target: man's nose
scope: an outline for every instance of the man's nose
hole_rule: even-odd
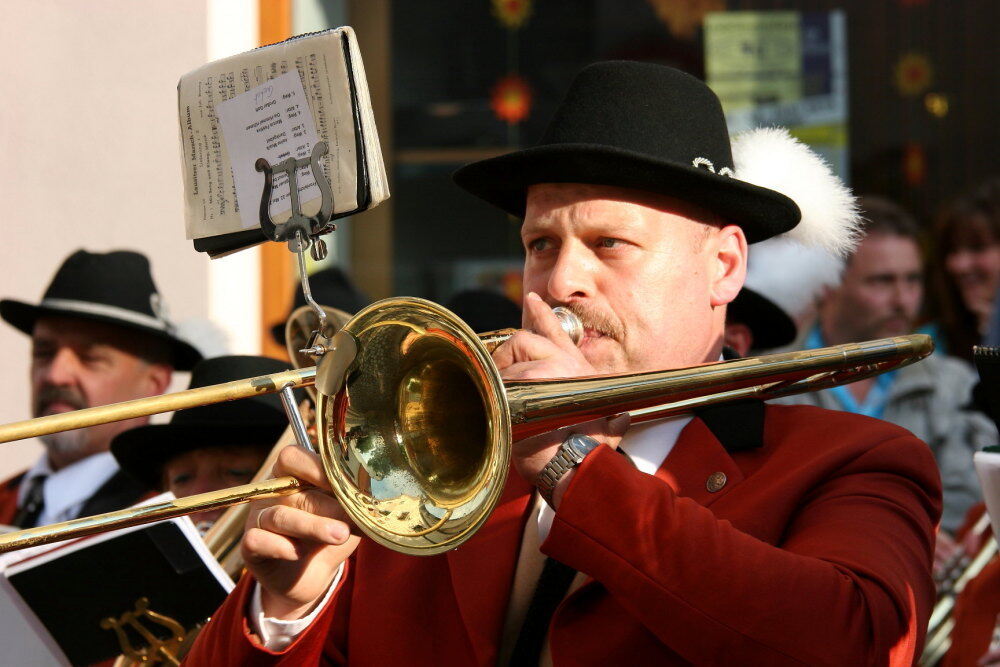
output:
[[[566,303],[575,298],[587,297],[592,295],[593,289],[593,258],[588,256],[584,249],[575,244],[565,244],[562,248],[549,276],[547,287],[548,295],[556,301]]]
[[[922,297],[922,287],[918,284],[914,284],[908,281],[902,281],[896,283],[892,293],[892,304],[897,311],[904,312],[910,316],[915,316],[921,305]]]
[[[44,377],[47,383],[56,386],[67,386],[75,384],[78,379],[82,364],[81,360],[71,348],[59,348],[45,368]]]

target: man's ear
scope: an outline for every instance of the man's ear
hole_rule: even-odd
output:
[[[724,340],[724,344],[734,349],[740,357],[747,357],[753,346],[753,333],[749,326],[741,322],[727,322],[725,328],[725,335]]]
[[[715,235],[711,259],[714,266],[710,288],[711,305],[714,307],[723,306],[733,301],[743,286],[746,277],[748,246],[743,230],[735,225],[727,225],[718,230]]]

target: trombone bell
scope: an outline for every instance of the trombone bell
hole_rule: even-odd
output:
[[[374,540],[390,548],[412,555],[431,555],[451,549],[469,538],[487,518],[499,499],[505,485],[511,449],[511,424],[503,382],[483,343],[457,316],[433,303],[417,299],[392,299],[375,304],[359,312],[343,329],[357,339],[358,355],[341,391],[334,396],[318,391],[317,424],[321,459],[336,496],[354,522]],[[321,372],[316,389],[324,385]]]

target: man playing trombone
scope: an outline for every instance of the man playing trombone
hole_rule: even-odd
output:
[[[392,552],[352,532],[338,503],[319,489],[253,505],[242,547],[250,572],[207,626],[187,659],[192,664],[611,664],[909,664],[919,646],[934,592],[929,570],[940,506],[940,481],[928,448],[903,429],[873,419],[803,407],[779,407],[748,401],[631,428],[623,415],[516,442],[506,490],[490,520],[461,549],[419,559]],[[720,359],[726,308],[743,285],[748,244],[790,231],[803,216],[802,228],[818,224],[808,188],[825,188],[842,207],[818,215],[843,224],[826,237],[850,238],[852,202],[838,183],[788,183],[796,201],[759,182],[774,178],[827,179],[808,152],[780,132],[761,136],[733,156],[719,101],[703,83],[671,68],[639,63],[599,63],[580,72],[539,146],[465,167],[455,175],[460,186],[524,220],[524,327],[492,356],[505,379],[563,378],[687,367]],[[318,457],[288,447],[275,469],[329,489]],[[561,330],[551,308],[558,304],[575,311],[587,329],[579,347]]]

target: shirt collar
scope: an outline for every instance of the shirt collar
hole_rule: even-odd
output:
[[[75,462],[57,471],[52,471],[47,455],[43,455],[25,474],[19,487],[18,503],[22,504],[30,486],[31,480],[41,475],[47,475],[43,488],[44,508],[39,520],[39,524],[75,518],[75,510],[111,478],[120,469],[111,452],[101,452]]]
[[[631,426],[623,437],[619,446],[632,460],[640,471],[650,475],[655,474],[674,446],[680,433],[693,418],[689,414],[672,418],[652,421]]]

